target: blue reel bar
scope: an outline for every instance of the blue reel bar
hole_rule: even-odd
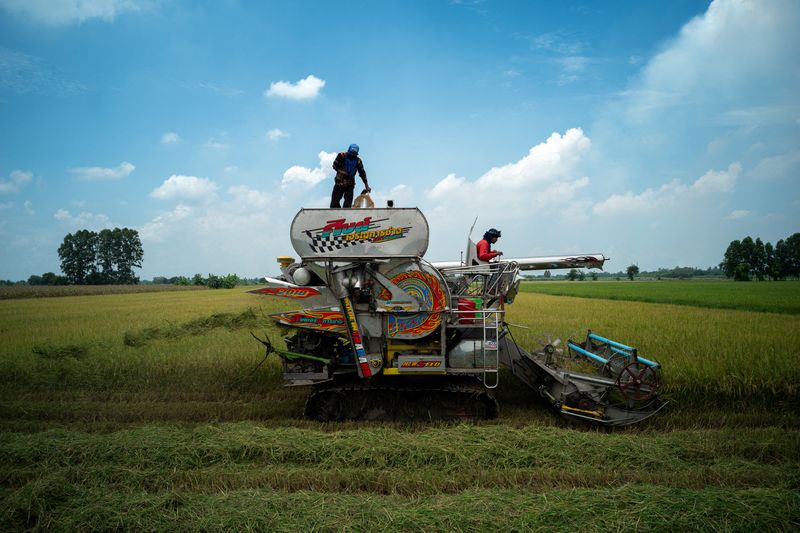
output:
[[[568,346],[570,349],[582,354],[589,358],[594,360],[602,364],[607,364],[608,360],[600,356],[586,350],[575,344],[571,342],[568,342]]]
[[[589,330],[588,339],[595,340],[608,345],[613,352],[627,358],[632,361],[638,361],[650,367],[659,367],[660,365],[655,362],[642,357],[638,355],[635,348],[628,346],[593,333]],[[607,359],[599,355],[585,349],[569,340],[567,344],[569,349],[581,354],[603,365],[610,363]],[[587,346],[590,344],[587,339]]]
[[[649,360],[637,354],[637,360],[649,366],[658,368],[659,364]],[[612,346],[611,350],[618,354],[626,357],[630,357],[630,353],[624,351],[616,348]]]
[[[591,339],[593,339],[628,352],[631,352],[635,350],[635,348],[625,345],[598,335],[590,331],[587,336]]]

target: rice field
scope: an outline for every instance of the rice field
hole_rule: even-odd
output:
[[[206,290],[206,286],[187,286],[163,284],[149,284],[147,285],[70,285],[60,286],[26,285],[0,286],[0,300],[7,299],[51,297],[76,296],[140,293],[172,291]]]
[[[283,387],[275,356],[262,363],[263,349],[249,333],[279,335],[264,316],[279,309],[273,302],[240,289],[0,300],[0,489],[0,530],[172,529],[348,530],[538,530],[553,531],[662,530],[787,531],[800,527],[800,364],[794,347],[800,328],[800,315],[528,293],[520,294],[508,314],[517,342],[532,349],[544,335],[580,339],[588,329],[638,347],[641,354],[662,363],[669,411],[639,427],[607,433],[572,427],[553,415],[534,393],[508,375],[501,376],[501,416],[497,420],[466,424],[314,423],[301,418],[307,390]]]
[[[800,281],[760,282],[735,282],[718,280],[662,281],[586,281],[581,282],[559,281],[534,281],[521,283],[521,291],[546,294],[656,303],[662,303],[703,307],[794,314],[800,314]]]

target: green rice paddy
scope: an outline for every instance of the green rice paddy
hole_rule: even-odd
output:
[[[249,331],[279,337],[264,315],[280,308],[269,300],[237,289],[0,300],[0,493],[0,529],[105,530],[454,530],[639,531],[643,530],[786,531],[800,527],[800,360],[795,356],[800,317],[779,293],[796,291],[796,283],[686,283],[536,282],[523,287],[581,289],[607,286],[618,295],[632,286],[630,299],[662,301],[669,291],[684,293],[680,300],[658,303],[564,296],[523,292],[509,309],[508,318],[517,341],[531,349],[546,335],[579,339],[588,329],[638,347],[641,354],[663,364],[668,411],[638,427],[610,433],[573,427],[556,417],[534,393],[508,375],[501,376],[498,420],[466,424],[314,423],[301,418],[307,389],[283,387],[275,356],[256,369],[264,353]],[[721,308],[724,297],[743,310]]]

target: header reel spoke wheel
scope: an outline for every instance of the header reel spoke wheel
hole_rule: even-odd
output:
[[[616,384],[618,388],[627,401],[646,401],[655,397],[657,393],[659,385],[659,378],[657,372],[651,367],[640,362],[634,362],[624,367],[617,377]]]
[[[559,363],[564,357],[564,349],[559,338],[554,338],[549,334],[539,340],[540,352],[544,355],[546,364],[551,365]]]

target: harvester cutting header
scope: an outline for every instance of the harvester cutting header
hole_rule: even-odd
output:
[[[267,287],[251,292],[303,302],[304,309],[274,314],[270,317],[290,331],[284,338],[287,349],[278,349],[268,340],[261,341],[282,359],[285,379],[291,384],[314,386],[305,408],[306,417],[319,420],[371,419],[494,418],[499,410],[492,391],[499,385],[499,368],[504,367],[540,394],[564,417],[603,425],[628,425],[649,417],[664,405],[658,398],[659,364],[639,356],[636,349],[590,332],[581,342],[568,341],[565,352],[559,341],[548,341],[531,353],[515,343],[505,319],[505,306],[513,303],[520,285],[519,271],[567,268],[601,268],[606,260],[602,253],[503,260],[488,263],[478,260],[474,244],[468,237],[466,252],[461,261],[430,263],[423,259],[429,243],[428,221],[417,208],[373,208],[369,209],[301,209],[291,224],[291,243],[300,260],[280,256],[281,276],[267,279]]]

